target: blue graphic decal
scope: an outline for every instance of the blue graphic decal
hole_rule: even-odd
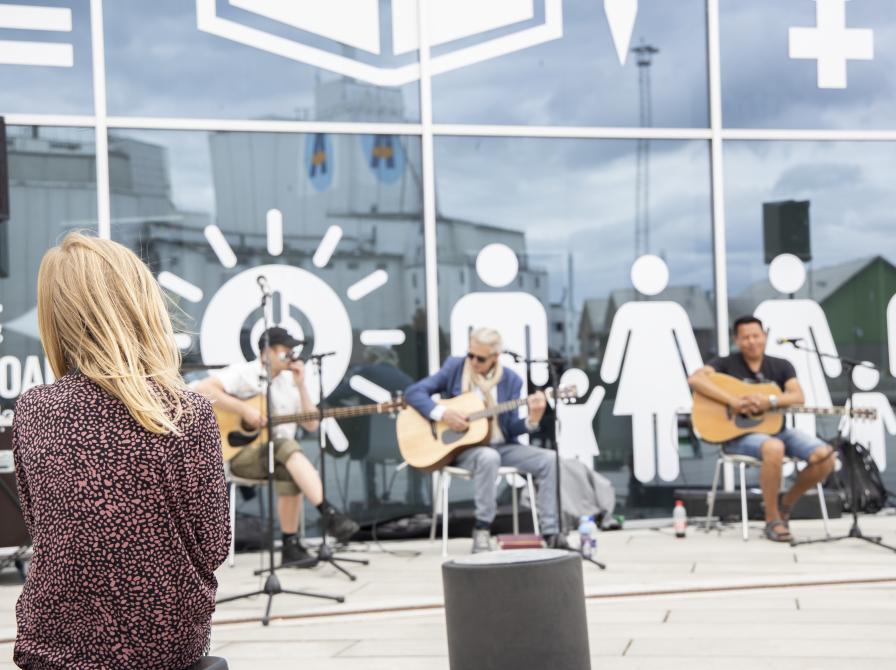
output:
[[[405,158],[399,138],[393,135],[365,135],[361,137],[363,151],[367,164],[381,182],[386,183],[394,183],[400,178],[404,170]]]
[[[333,155],[331,139],[326,134],[316,133],[308,136],[306,143],[306,165],[311,185],[319,192],[325,191],[330,186],[333,176]]]

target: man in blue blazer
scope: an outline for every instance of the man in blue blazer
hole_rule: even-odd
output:
[[[528,399],[528,419],[521,419],[516,411],[506,412],[492,420],[488,445],[468,448],[460,453],[452,464],[472,471],[475,490],[475,522],[473,534],[473,553],[491,550],[490,528],[496,514],[496,483],[498,468],[503,465],[515,467],[534,476],[537,488],[536,503],[542,532],[551,547],[562,544],[558,526],[556,504],[556,457],[554,452],[520,443],[518,437],[536,430],[547,406],[544,394],[539,391]],[[467,357],[449,357],[438,372],[406,388],[406,401],[424,416],[447,423],[452,430],[463,431],[469,426],[465,416],[437,404],[430,397],[436,393],[447,399],[469,391],[478,392],[487,407],[521,397],[523,381],[514,372],[501,366],[499,358],[502,347],[501,335],[491,328],[480,328],[472,332]]]

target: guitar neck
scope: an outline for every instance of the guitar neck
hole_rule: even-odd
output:
[[[334,408],[328,408],[323,411],[323,418],[345,418],[362,416],[390,411],[393,403],[380,403],[372,405],[364,405]],[[321,414],[319,410],[310,410],[293,414],[273,416],[272,421],[274,425],[278,425],[290,423],[302,423],[320,418]]]
[[[851,413],[849,409],[841,406],[829,407],[790,406],[785,408],[778,409],[772,411],[787,414],[809,414],[826,416],[842,416]]]
[[[515,409],[527,403],[528,398],[521,398],[503,402],[489,408],[476,412],[472,413],[467,417],[468,421],[474,421],[478,419],[487,418]]]

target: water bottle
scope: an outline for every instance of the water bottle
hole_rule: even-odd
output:
[[[673,512],[673,526],[676,538],[686,538],[687,520],[686,510],[682,500],[676,500]]]
[[[593,518],[594,517],[589,517],[589,523],[590,537],[591,553],[592,557],[596,553],[597,549],[597,543],[598,527]]]
[[[578,529],[580,540],[580,550],[583,556],[590,558],[592,551],[591,518],[591,517],[584,515],[580,517],[580,523]]]

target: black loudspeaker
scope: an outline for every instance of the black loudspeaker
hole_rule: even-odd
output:
[[[10,215],[9,192],[9,178],[6,137],[6,128],[4,118],[0,116],[0,279],[9,277],[8,220]]]
[[[812,260],[810,238],[809,201],[784,201],[763,204],[764,251],[766,264],[770,263],[776,256],[785,253],[793,254],[804,261]]]

